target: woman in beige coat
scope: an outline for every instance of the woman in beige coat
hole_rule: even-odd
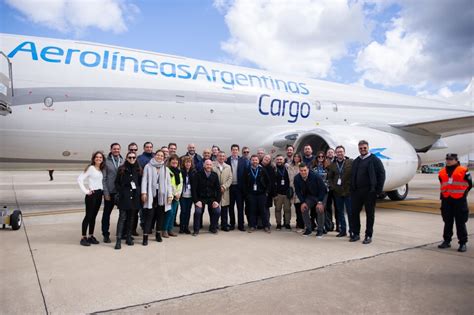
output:
[[[222,196],[220,205],[221,207],[221,230],[228,232],[229,231],[228,220],[228,214],[229,210],[230,198],[229,189],[232,183],[232,171],[230,166],[224,162],[226,159],[226,155],[224,151],[220,151],[217,156],[217,161],[214,162],[213,171],[217,174],[219,178],[219,182],[221,186],[221,190]]]
[[[295,153],[291,162],[287,164],[287,168],[289,176],[290,182],[290,186],[293,190],[293,198],[291,198],[291,202],[295,205],[296,221],[296,226],[298,232],[304,229],[304,224],[301,211],[301,203],[298,198],[294,192],[294,179],[297,174],[299,174],[299,165],[302,161],[302,157],[299,153]]]

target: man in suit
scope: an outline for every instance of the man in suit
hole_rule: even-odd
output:
[[[239,145],[234,143],[231,147],[231,156],[227,159],[226,163],[231,167],[232,175],[232,183],[229,190],[230,199],[229,208],[229,214],[230,220],[229,229],[232,230],[235,228],[235,222],[236,224],[234,207],[237,206],[238,226],[239,231],[245,231],[244,224],[244,208],[243,189],[244,187],[243,176],[250,163],[246,158],[239,157]]]

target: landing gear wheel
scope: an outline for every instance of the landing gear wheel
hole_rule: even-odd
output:
[[[10,216],[10,225],[11,225],[13,230],[19,230],[22,224],[22,214],[20,210],[15,210]]]
[[[406,184],[399,187],[395,190],[387,192],[387,195],[391,200],[396,201],[404,200],[407,196],[409,191],[408,184]]]

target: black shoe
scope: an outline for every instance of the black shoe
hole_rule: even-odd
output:
[[[285,226],[284,226],[286,230],[292,230],[291,226],[289,225],[291,224],[285,224]]]
[[[199,235],[199,231],[194,231],[192,234],[192,236],[198,236]]]
[[[121,241],[119,238],[116,242],[116,244],[114,248],[114,249],[118,250],[121,249]]]
[[[244,227],[239,227],[238,230],[242,232],[245,232],[246,231]]]
[[[360,240],[360,236],[355,234],[350,238],[349,242],[350,241],[351,242],[355,242]]]
[[[257,226],[257,230],[262,230],[263,228],[263,226]]]
[[[210,231],[209,232],[213,234],[217,234],[218,233],[217,229],[213,228],[208,230]]]
[[[229,232],[229,228],[226,226],[225,226],[221,228],[222,231]]]
[[[148,235],[144,235],[143,238],[142,244],[143,246],[147,246],[148,244]]]
[[[104,236],[103,240],[105,244],[106,243],[111,243],[110,237],[108,236]]]
[[[312,234],[312,231],[308,229],[307,228],[303,234],[303,236],[308,236]]]
[[[156,233],[155,236],[155,238],[157,242],[162,242],[162,240],[161,233]]]
[[[82,238],[80,242],[80,245],[84,246],[88,246],[92,245],[88,242],[87,238]]]
[[[322,233],[325,234],[329,233],[328,232],[326,228],[323,228],[323,229]]]
[[[365,244],[370,244],[372,241],[372,237],[369,236],[365,236],[365,237],[362,243]]]
[[[458,250],[458,252],[465,252],[467,251],[467,247],[465,243],[464,244],[460,244]]]
[[[323,237],[324,233],[324,231],[322,231],[318,230],[316,234],[316,237],[321,238]]]
[[[184,230],[184,233],[188,235],[192,233],[191,232],[189,229],[185,229],[187,230]]]
[[[449,248],[451,247],[450,242],[444,241],[439,245],[438,244],[438,248],[443,249]]]
[[[232,226],[229,226],[229,230],[231,231],[235,230],[235,226],[234,225],[230,225]]]
[[[90,244],[99,244],[99,242],[94,236],[90,236],[87,240]]]
[[[277,224],[276,229],[277,230],[281,230],[282,226],[281,224]]]
[[[127,237],[126,243],[128,246],[132,246],[134,245],[134,241],[132,237],[130,236],[131,237]]]
[[[180,234],[184,234],[184,230],[180,229],[178,233]]]
[[[338,237],[343,237],[347,236],[347,233],[345,232],[340,232],[335,236]]]

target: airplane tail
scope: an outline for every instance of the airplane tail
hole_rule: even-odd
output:
[[[474,104],[473,99],[473,93],[474,77],[472,77],[470,82],[468,86],[461,92],[447,98],[448,102],[452,103],[453,104],[466,106],[471,108],[472,109]]]

